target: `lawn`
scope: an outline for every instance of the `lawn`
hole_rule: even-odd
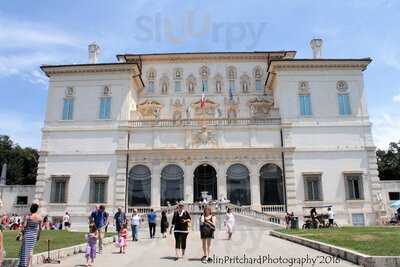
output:
[[[42,252],[47,251],[47,240],[51,240],[51,250],[68,247],[80,244],[85,243],[85,233],[81,232],[57,231],[49,231],[42,231],[40,238],[40,241],[35,245],[34,254]],[[4,240],[4,244],[6,252],[6,258],[17,258],[19,254],[19,250],[22,242],[16,240],[17,231],[3,231]],[[112,233],[109,233],[105,236],[112,236]]]
[[[321,229],[299,230],[280,230],[281,232],[298,236],[346,248],[366,254],[374,256],[396,256],[400,255],[400,227],[343,227],[341,228],[329,228]]]

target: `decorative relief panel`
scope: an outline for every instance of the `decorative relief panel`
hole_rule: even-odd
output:
[[[343,93],[347,91],[348,89],[348,85],[346,81],[340,80],[341,81],[337,81],[336,85],[336,89],[340,92]]]
[[[198,147],[212,147],[217,146],[217,138],[216,133],[209,129],[203,126],[200,130],[196,130],[192,132],[192,141],[193,146]]]
[[[274,101],[272,95],[265,95],[267,96],[258,97],[254,98],[249,101],[250,115],[250,117],[255,118],[263,118],[268,117],[270,110],[273,106],[274,105]]]
[[[152,100],[146,100],[146,101],[138,105],[137,104],[137,109],[141,117],[141,119],[157,120],[161,118],[160,117],[162,106],[159,102]]]
[[[205,102],[205,106],[202,110],[201,106],[200,101],[195,102],[191,104],[191,110],[194,110],[194,114],[195,118],[201,119],[202,118],[215,118],[217,109],[218,109],[218,104],[208,99],[207,98]]]
[[[298,85],[299,96],[300,95],[308,95],[310,92],[310,86],[308,81],[300,81]]]

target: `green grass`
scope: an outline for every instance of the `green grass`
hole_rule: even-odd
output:
[[[85,243],[85,233],[81,232],[55,231],[42,231],[39,242],[36,245],[34,249],[34,254],[42,252],[47,251],[47,240],[51,240],[51,250],[72,246],[80,244]],[[18,258],[19,254],[21,243],[20,241],[16,241],[16,237],[19,231],[5,231],[3,232],[5,251],[6,249],[6,258]],[[106,237],[107,236],[112,236],[112,233],[107,233]]]
[[[400,227],[343,227],[341,228],[312,229],[306,230],[278,230],[284,233],[290,234],[326,243],[337,246],[346,248],[373,256],[396,256],[400,255]]]

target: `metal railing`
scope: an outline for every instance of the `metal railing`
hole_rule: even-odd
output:
[[[259,125],[279,125],[281,121],[280,118],[274,118],[240,118],[234,119],[220,118],[198,119],[190,119],[174,120],[170,119],[148,120],[132,120],[128,122],[129,127],[138,128],[161,127],[199,127],[207,125],[208,126],[236,126]]]

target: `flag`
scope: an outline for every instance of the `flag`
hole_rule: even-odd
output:
[[[233,88],[229,87],[229,100],[232,101],[233,101],[233,94],[232,89]]]
[[[205,106],[206,99],[205,92],[204,84],[202,81],[202,94],[200,102],[200,107],[203,109]]]

